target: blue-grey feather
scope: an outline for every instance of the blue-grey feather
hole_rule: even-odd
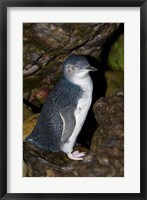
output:
[[[45,150],[55,151],[59,151],[60,150],[61,142],[61,136],[63,129],[63,122],[60,115],[60,112],[64,107],[71,106],[71,105],[76,107],[78,101],[81,97],[83,92],[81,88],[77,85],[74,84],[68,80],[67,80],[65,76],[64,75],[61,79],[53,89],[50,93],[43,107],[39,117],[36,125],[30,136],[27,137],[25,141],[27,141],[36,145],[42,149]]]

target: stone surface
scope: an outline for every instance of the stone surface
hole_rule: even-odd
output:
[[[83,162],[77,163],[79,162],[70,163],[70,167],[73,169],[71,175],[79,177],[120,177],[124,176],[124,93],[123,89],[117,90],[106,98],[102,97],[95,103],[93,108],[95,117],[98,124],[98,127],[95,132],[92,139],[90,151],[84,159]]]
[[[93,139],[92,137],[91,150],[93,151],[97,150],[100,146],[113,147],[117,148],[123,151],[124,145],[124,93],[123,89],[120,89],[106,98],[103,97],[98,100],[95,104],[93,108],[96,120],[99,126],[98,127],[94,134]]]
[[[34,100],[30,102],[30,96],[34,96],[34,90],[45,90],[49,92],[58,80],[61,74],[61,69],[63,61],[71,54],[75,53],[76,54],[84,55],[93,57],[98,60],[100,56],[101,52],[103,46],[112,35],[119,28],[119,24],[115,23],[69,23],[71,24],[65,23],[24,23],[23,32],[23,65],[24,77],[23,81],[24,89],[24,99],[33,105],[38,107],[42,105],[42,99]]]
[[[105,147],[101,147],[96,150],[97,151],[92,151],[85,156],[84,160],[81,162],[74,162],[70,163],[69,167],[71,170],[70,176],[81,177],[120,177],[124,176],[124,156],[122,151],[118,149],[114,148]]]
[[[74,163],[75,161],[69,159],[66,154],[65,154],[61,152],[45,152],[33,145],[28,143],[24,143],[24,146],[23,151],[24,149],[23,157],[28,167],[27,176],[30,177],[68,177],[72,176],[71,172],[72,168],[70,167],[69,163]],[[81,151],[88,152],[89,150],[85,148],[80,146],[81,145],[76,145],[74,148],[75,152],[76,150]]]
[[[23,124],[23,139],[24,139],[29,135],[30,135],[33,129],[36,124],[37,120],[39,116],[39,114],[33,114],[25,120]]]
[[[24,104],[23,105],[23,121],[24,121],[33,114],[31,110],[31,108],[30,108]]]
[[[25,161],[23,159],[23,177],[27,177],[28,175],[28,167]]]

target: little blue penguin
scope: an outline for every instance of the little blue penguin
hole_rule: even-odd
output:
[[[42,109],[36,125],[32,132],[25,140],[25,141],[33,144],[44,150],[56,152],[59,151],[66,153],[69,158],[73,160],[82,160],[86,153],[77,151],[73,152],[73,148],[76,142],[77,136],[78,136],[86,118],[89,109],[92,101],[92,97],[93,85],[92,80],[89,74],[89,71],[97,71],[96,67],[91,67],[86,57],[78,55],[71,55],[64,61],[62,69],[63,73],[61,78],[55,86],[48,96],[46,101]]]

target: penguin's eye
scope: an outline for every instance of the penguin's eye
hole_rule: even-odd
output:
[[[78,64],[75,64],[75,68],[78,68],[79,67]]]

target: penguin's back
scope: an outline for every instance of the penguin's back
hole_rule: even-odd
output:
[[[63,122],[60,115],[61,110],[68,106],[71,106],[76,107],[78,101],[81,97],[83,93],[82,89],[77,85],[70,82],[65,78],[62,78],[53,89],[50,93],[43,107],[39,117],[36,125],[30,136],[27,137],[25,141],[28,142],[32,143],[44,150],[57,151],[61,150],[60,149],[61,143],[61,136],[63,129]]]

